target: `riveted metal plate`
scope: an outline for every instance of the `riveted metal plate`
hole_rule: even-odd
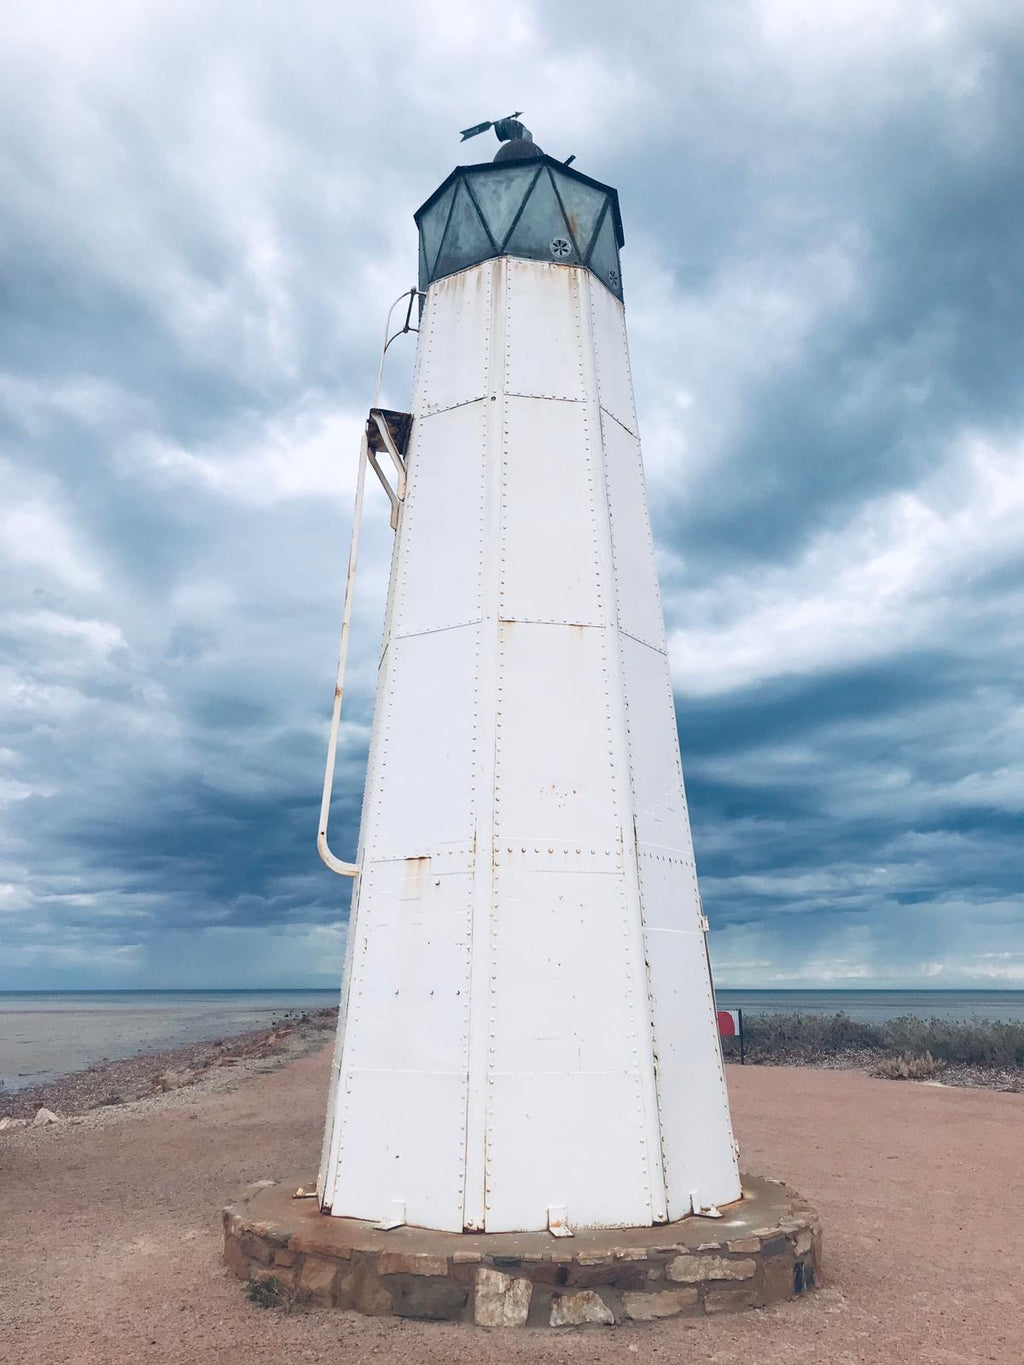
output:
[[[408,482],[395,568],[397,576],[394,634],[409,635],[479,620],[482,608],[481,543],[484,529],[480,506],[484,479],[486,403],[474,403],[417,419],[410,455]]]
[[[659,651],[621,633],[619,637],[626,699],[630,758],[637,837],[640,841],[673,849],[687,857],[693,857],[685,800],[668,661]]]
[[[591,276],[588,280],[589,287],[600,406],[634,435],[638,434],[623,307],[620,301]]]
[[[497,844],[494,853],[495,863],[505,869],[526,872],[545,872],[619,874],[623,868],[623,850],[621,845],[595,846],[574,845],[535,840],[532,844]]]
[[[648,931],[655,928],[692,931],[697,928],[702,911],[693,859],[664,851],[654,851],[648,846],[642,846],[638,851],[638,866],[645,925]]]
[[[508,297],[505,389],[508,394],[583,401],[585,394],[581,365],[578,313],[580,288],[586,289],[587,273],[580,268],[570,269],[510,258],[507,262]]]
[[[625,1226],[651,1221],[646,1175],[637,1156],[644,1149],[637,1116],[641,1113],[640,1082],[635,1072],[574,1072],[495,1074],[489,1080],[490,1116],[488,1142],[487,1230],[496,1232],[546,1226],[547,1208],[553,1201],[565,1205],[571,1223],[580,1227]],[[548,1192],[557,1191],[557,1200]]]
[[[475,716],[474,664],[479,626],[468,626],[392,640],[389,650],[384,715],[376,718],[380,731],[379,765],[366,798],[367,857],[379,859],[419,855],[437,843],[462,843],[473,837],[474,783],[473,753]]]
[[[619,837],[612,746],[605,703],[606,672],[605,633],[602,629],[503,622],[499,626],[502,656],[495,823],[498,844],[613,846]]]
[[[492,311],[491,286],[494,262],[488,262],[434,282],[429,289],[426,334],[421,340],[423,352],[418,368],[419,388],[414,400],[413,415],[418,417],[484,398],[488,391],[488,342]]]
[[[437,1072],[353,1071],[343,1076],[343,1103],[348,1113],[338,1167],[334,1207],[344,1207],[347,1216],[376,1222],[393,1201],[405,1202],[407,1222],[455,1232],[462,1230],[461,1196],[465,1139],[464,1076]]]
[[[698,931],[691,932],[651,929],[648,936],[655,1029],[658,1045],[658,1078],[670,1218],[684,1217],[688,1211],[690,1190],[716,1190],[715,1202],[728,1202],[741,1196],[721,1062],[704,935]]]
[[[494,933],[493,1046],[490,1068],[499,1072],[522,1073],[585,1070],[633,1070],[637,1065],[624,940],[626,931],[623,900],[617,878],[581,871],[554,875],[546,871],[512,870],[501,861],[498,871],[502,911]],[[583,1134],[573,1131],[551,1136],[557,1143],[583,1142]],[[604,1002],[598,1018],[589,1003],[597,998]]]
[[[622,630],[663,651],[665,647],[665,630],[645,488],[639,440],[616,421],[602,414],[601,428],[613,549],[618,622]]]
[[[468,1012],[471,874],[435,876],[431,858],[421,858],[379,867],[370,904],[364,907],[371,926],[358,947],[363,961],[360,970],[381,1002],[388,1001],[387,1007],[362,1011],[361,1026],[351,1037],[345,1060],[350,1069],[459,1072],[465,1070]]]
[[[508,398],[506,406],[502,472],[501,587],[500,608],[502,619],[591,626],[603,623],[598,564],[598,527],[594,513],[592,468],[588,456],[587,426],[582,404],[532,398]]]

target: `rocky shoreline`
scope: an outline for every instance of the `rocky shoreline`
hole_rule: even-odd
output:
[[[183,1090],[237,1073],[275,1069],[286,1062],[320,1048],[336,1028],[337,1008],[288,1014],[268,1028],[192,1043],[156,1053],[144,1052],[118,1061],[105,1061],[86,1069],[5,1095],[0,1092],[0,1128],[23,1127],[44,1110],[59,1118],[73,1118],[101,1109],[125,1105],[171,1091]]]

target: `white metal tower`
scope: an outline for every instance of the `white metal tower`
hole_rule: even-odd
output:
[[[685,797],[630,371],[618,260],[622,236],[616,192],[517,140],[492,163],[457,168],[417,213],[423,301],[411,422],[373,410],[363,456],[393,459],[396,536],[357,863],[340,865],[326,849],[326,800],[320,847],[337,870],[357,872],[319,1192],[322,1208],[336,1215],[449,1230],[499,1231],[662,1223],[739,1199],[740,1193]]]

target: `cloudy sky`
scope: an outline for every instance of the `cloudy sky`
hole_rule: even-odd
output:
[[[0,43],[0,442],[0,987],[334,984],[340,973],[347,889],[316,860],[314,841],[359,428],[372,393],[386,307],[415,277],[413,211],[460,159],[457,129],[519,108],[544,149],[619,187],[625,223],[624,285],[698,860],[718,981],[730,985],[1024,985],[1024,385],[1022,379],[1024,20],[1011,0],[695,0],[688,4],[415,0],[378,4],[38,0],[7,15]],[[354,847],[388,545],[381,499],[374,498],[339,779],[336,846]],[[389,372],[386,400],[406,406],[409,347]],[[490,135],[461,160],[490,158]]]

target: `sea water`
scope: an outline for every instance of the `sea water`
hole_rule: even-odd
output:
[[[157,1052],[196,1042],[266,1028],[287,1013],[336,1006],[339,990],[219,991],[190,991],[0,992],[0,1081],[8,1092],[45,1082],[107,1060],[118,1060],[144,1052]]]
[[[267,1027],[286,1013],[335,1006],[338,990],[204,991],[52,992],[0,992],[0,1080],[9,1092],[84,1069],[104,1060],[117,1060],[143,1052],[156,1052],[190,1043]],[[740,1008],[751,1014],[798,1012],[822,1014],[845,1013],[857,1020],[878,1021],[907,1014],[925,1018],[1007,1020],[1024,1021],[1024,991],[766,990],[733,990],[722,988],[716,992],[719,1008]]]
[[[740,1008],[752,1014],[807,1013],[829,1015],[842,1012],[858,1022],[879,1022],[907,1015],[928,1019],[933,1018],[958,1021],[985,1020],[1024,1022],[1024,990],[741,990],[721,988],[715,991],[719,1008]]]

